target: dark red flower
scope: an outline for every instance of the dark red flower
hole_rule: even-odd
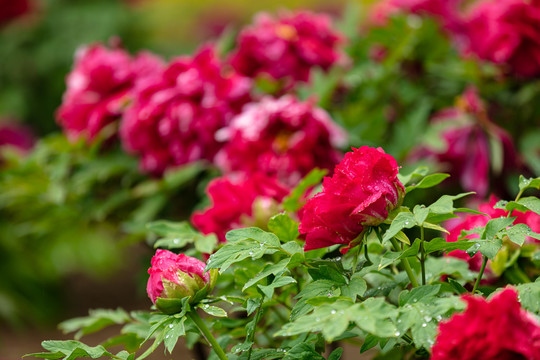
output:
[[[540,0],[499,0],[479,2],[472,10],[466,21],[466,27],[468,38],[467,52],[475,54],[481,59],[487,60],[495,63],[507,65],[512,73],[525,77],[540,76]]]
[[[322,191],[307,201],[303,209],[302,218],[299,230],[301,234],[305,234],[306,243],[304,248],[306,251],[330,246],[336,244],[350,245],[364,230],[366,226],[376,226],[382,222],[388,217],[388,213],[401,205],[405,190],[403,186],[397,177],[398,167],[395,159],[380,148],[374,148],[363,146],[346,154],[344,159],[336,166],[333,176],[324,178]]]
[[[121,136],[125,148],[130,152],[141,156],[141,167],[146,171],[159,175],[167,168],[202,159],[212,161],[222,144],[214,138],[216,131],[229,124],[233,116],[240,112],[243,105],[250,100],[251,81],[229,69],[224,68],[211,46],[201,48],[194,56],[184,56],[173,60],[162,73],[149,79],[136,88],[132,106],[126,111],[121,127]]]
[[[155,56],[148,53],[141,53],[134,58],[122,49],[108,49],[101,45],[97,44],[81,48],[77,52],[73,71],[67,77],[67,88],[63,98],[63,102],[57,113],[57,119],[68,137],[73,140],[83,137],[90,141],[94,139],[104,127],[120,119],[123,112],[130,99],[131,92],[138,82],[159,72],[162,66],[161,60]]]
[[[290,186],[296,185],[303,176],[316,167],[323,168],[331,170],[343,156],[336,148],[345,145],[346,137],[344,131],[336,125],[325,111],[314,106],[312,102],[301,102],[290,96],[285,96],[278,99],[267,97],[256,103],[248,104],[240,115],[233,119],[230,126],[220,131],[217,135],[219,139],[228,142],[216,158],[216,164],[225,172],[235,171],[254,172],[262,172]]]
[[[454,314],[450,319],[439,324],[438,335],[432,350],[432,360],[480,360],[540,360],[540,325],[533,315],[521,308],[516,290],[507,288],[493,295],[491,300],[487,301],[481,296],[464,295],[463,300],[467,301],[467,309],[462,313]]]
[[[207,187],[207,193],[212,203],[210,207],[202,211],[196,211],[192,216],[191,220],[194,226],[204,234],[215,233],[221,242],[225,242],[225,234],[232,229],[250,226],[266,226],[268,219],[278,211],[278,206],[282,199],[289,193],[289,189],[285,187],[273,178],[260,173],[253,174],[233,174],[212,180]]]
[[[418,149],[414,157],[425,157],[432,158],[442,166],[444,171],[452,175],[451,180],[459,181],[464,190],[476,192],[478,196],[484,197],[488,192],[490,185],[490,178],[503,175],[502,168],[506,171],[520,168],[520,162],[516,153],[511,136],[504,130],[489,120],[483,103],[478,96],[475,88],[469,88],[458,100],[457,106],[441,110],[432,119],[432,125],[435,129],[439,129],[439,138],[442,138],[442,144],[433,142]],[[499,168],[495,168],[494,156],[490,142],[500,145],[503,157]],[[431,133],[429,141],[435,137]]]
[[[32,8],[31,2],[28,0],[0,0],[0,27],[17,18],[29,12]]]
[[[307,12],[299,12],[297,13],[282,13],[277,20],[266,13],[257,14],[253,25],[242,30],[237,41],[237,49],[232,53],[231,62],[233,67],[246,76],[254,77],[260,74],[265,74],[277,80],[283,79],[289,86],[298,81],[308,81],[311,67],[317,67],[327,70],[337,62],[345,60],[345,56],[340,49],[340,45],[343,41],[342,36],[333,29],[330,17],[326,15]]]

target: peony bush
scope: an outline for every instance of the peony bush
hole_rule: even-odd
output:
[[[27,355],[52,359],[101,358],[141,360],[156,352],[170,354],[183,346],[193,350],[193,357],[226,360],[285,359],[346,359],[349,351],[379,359],[540,359],[540,183],[538,58],[540,37],[536,28],[538,1],[512,0],[473,2],[384,0],[361,12],[352,4],[340,19],[307,11],[256,14],[252,24],[167,61],[145,50],[133,56],[113,39],[109,47],[99,43],[84,46],[78,51],[56,119],[64,134],[32,145],[8,139],[1,158],[0,209],[14,224],[43,213],[71,224],[83,236],[99,228],[98,238],[111,246],[103,251],[115,259],[111,238],[118,236],[144,244],[149,255],[147,277],[148,308],[134,311],[100,309],[59,324],[66,333],[75,332],[75,340],[43,341],[44,352]],[[118,334],[96,345],[80,338],[116,324]],[[20,235],[31,244],[41,244],[48,234],[64,234],[68,230],[45,227],[38,232]],[[26,192],[24,186],[33,173],[47,179],[53,190]],[[25,209],[36,199],[35,213]],[[6,225],[12,235],[21,232]]]

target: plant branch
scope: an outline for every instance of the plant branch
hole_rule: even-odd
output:
[[[201,332],[203,336],[208,342],[210,344],[220,360],[228,360],[227,356],[210,331],[203,320],[199,316],[195,309],[187,313],[191,320],[194,322]]]
[[[402,260],[401,258],[401,263],[404,270],[406,272],[413,287],[418,287],[419,285],[417,280],[413,272],[407,259],[403,258]],[[393,246],[396,251],[400,251],[402,250],[399,245],[397,241],[393,236],[391,239]]]
[[[474,294],[476,291],[479,285],[485,269],[487,264],[488,259],[487,256],[483,255],[483,259],[480,271],[476,281],[472,290],[472,294]]]

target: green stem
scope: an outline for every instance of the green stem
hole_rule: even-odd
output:
[[[425,263],[426,255],[424,247],[424,228],[422,225],[420,228],[421,232],[420,253],[421,274],[422,281],[422,285],[426,285],[426,278]]]
[[[208,342],[210,344],[217,355],[221,360],[228,360],[227,356],[210,331],[204,322],[197,313],[195,309],[187,313],[187,314],[193,322],[194,322],[201,332],[203,336]]]
[[[367,238],[364,244],[364,250],[366,261],[366,265],[371,265],[373,264],[369,257],[368,253],[368,249]]]
[[[485,269],[487,264],[488,259],[487,256],[484,255],[480,271],[477,279],[472,290],[472,294],[474,294],[476,291],[479,285],[483,275]]]
[[[419,285],[413,272],[407,259],[405,258],[404,258],[400,260],[403,268],[407,274],[411,283],[413,287],[418,287]],[[393,246],[396,251],[400,251],[402,250],[399,245],[398,241],[396,239],[392,237],[391,240]]]
[[[356,252],[353,258],[352,272],[351,277],[355,274],[357,266],[358,261],[358,257],[359,257],[362,245],[363,244],[359,244],[357,247]]]
[[[257,325],[260,320],[262,313],[262,300],[261,302],[257,309],[255,316],[255,324],[254,322],[253,330],[248,340],[252,344],[249,349],[248,354],[248,358],[246,359],[250,360],[251,358],[254,340],[255,340],[255,334]]]

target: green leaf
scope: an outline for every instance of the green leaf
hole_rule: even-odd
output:
[[[266,254],[272,254],[278,251],[280,246],[280,242],[276,235],[272,233],[266,232],[258,228],[247,228],[229,231],[226,235],[227,243],[215,253],[211,255],[207,263],[206,269],[219,269],[221,274],[233,264],[249,258],[255,260],[260,258]]]
[[[185,335],[185,328],[184,323],[187,317],[182,317],[173,319],[165,328],[164,333],[164,343],[165,347],[169,353],[172,353],[177,342],[178,338]]]
[[[521,192],[529,188],[531,188],[540,189],[540,178],[526,178],[522,175],[520,175],[519,180],[519,188]]]
[[[401,307],[407,304],[413,304],[419,302],[423,302],[427,303],[431,302],[440,291],[441,285],[424,285],[412,289],[411,291],[403,290],[400,294],[399,299],[399,303]]]
[[[386,232],[383,237],[383,241],[388,241],[397,234],[404,228],[411,228],[415,225],[416,221],[413,214],[409,212],[400,212],[394,219],[391,224],[389,228]]]
[[[294,221],[287,213],[281,213],[274,216],[269,220],[268,225],[269,230],[273,232],[282,242],[286,242],[295,240],[299,235],[298,229],[299,225],[298,222]]]
[[[517,285],[517,289],[519,294],[519,299],[522,305],[525,309],[534,313],[537,315],[540,315],[540,277],[533,283],[529,283]]]
[[[113,356],[104,347],[100,345],[92,347],[78,341],[73,340],[59,341],[54,341],[51,340],[47,341],[43,341],[41,345],[46,350],[51,353],[37,353],[25,355],[26,356],[31,356],[49,359],[63,359],[70,360],[85,357],[89,357],[93,359],[97,359],[103,356]]]
[[[496,237],[498,232],[502,230],[507,228],[508,226],[512,225],[516,217],[512,217],[508,218],[504,217],[499,217],[501,218],[497,218],[489,220],[485,227],[485,229],[480,238],[490,240]]]
[[[440,198],[428,207],[431,212],[437,214],[452,214],[456,210],[453,206],[454,201],[469,195],[474,194],[474,192],[470,192],[466,193],[462,193],[454,196],[446,195],[441,196]]]
[[[410,173],[406,175],[398,174],[398,178],[404,186],[408,185],[411,180],[414,179],[418,178],[422,178],[427,175],[427,174],[429,170],[426,166],[422,166],[418,167]]]
[[[282,360],[324,360],[323,356],[316,352],[314,344],[301,343],[296,345],[292,349],[288,350]]]
[[[282,276],[280,277],[276,277],[272,283],[268,285],[264,286],[262,285],[258,285],[258,287],[264,294],[268,299],[272,299],[275,288],[278,288],[292,283],[296,283],[296,280],[294,278],[287,276]]]
[[[286,211],[295,212],[299,209],[302,205],[300,201],[308,189],[320,183],[323,177],[327,174],[328,170],[315,168],[309,173],[305,176],[291,193],[291,194],[284,198],[283,207]]]
[[[413,210],[414,218],[415,216],[416,224],[419,226],[423,226],[424,222],[429,214],[429,209],[422,205],[416,205]]]
[[[328,360],[337,360],[341,359],[341,357],[343,353],[343,347],[342,349],[341,347],[336,349],[329,355]]]
[[[362,353],[376,346],[380,339],[380,338],[371,334],[368,334],[365,338],[360,350],[360,353]]]
[[[341,291],[337,284],[332,281],[328,280],[318,280],[312,282],[305,286],[295,298],[298,299],[291,312],[290,319],[294,320],[300,316],[306,314],[314,308],[311,305],[307,304],[307,300],[314,297],[323,296],[331,297],[340,295]]]
[[[496,238],[492,240],[477,240],[477,243],[467,250],[467,253],[472,256],[478,252],[486,256],[490,259],[493,260],[501,248],[503,243],[501,239]]]
[[[452,242],[448,242],[444,239],[439,237],[433,239],[430,241],[424,243],[424,249],[427,254],[437,251],[444,250],[448,252],[458,249],[464,251],[468,250],[475,242],[467,239],[463,239],[458,241]]]
[[[403,258],[416,256],[418,254],[421,240],[417,238],[411,247],[401,252],[394,252],[388,251],[381,257],[379,265],[378,270],[382,269],[396,261]]]
[[[271,275],[277,275],[284,272],[291,259],[292,258],[286,258],[275,264],[267,264],[260,273],[246,283],[242,289],[244,291],[251,286],[255,284],[259,281]]]
[[[122,309],[113,310],[99,309],[89,310],[89,315],[86,317],[81,317],[70,319],[60,323],[59,328],[66,333],[77,331],[75,335],[75,339],[79,340],[82,336],[97,332],[108,326],[116,324],[123,324],[130,321],[130,318],[128,313]]]
[[[219,307],[205,304],[199,304],[198,307],[208,314],[215,317],[227,317],[227,314],[225,310]]]
[[[421,189],[430,188],[435,186],[439,184],[451,175],[448,174],[438,173],[435,174],[432,174],[428,175],[422,179],[419,183],[415,185],[409,186],[406,189],[406,193],[408,193],[416,189]]]
[[[527,209],[532,211],[540,215],[540,200],[536,197],[525,197],[518,200],[517,203],[523,206]],[[540,177],[538,180],[540,183]]]

